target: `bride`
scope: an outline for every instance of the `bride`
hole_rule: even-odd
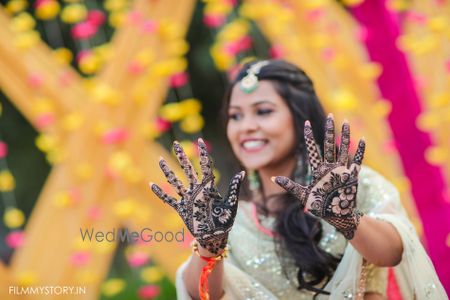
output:
[[[223,198],[215,187],[211,161],[203,141],[198,140],[202,178],[198,176],[179,143],[174,143],[174,151],[188,179],[188,184],[184,186],[162,158],[159,164],[169,182],[180,196],[178,200],[166,194],[155,184],[150,184],[153,192],[176,210],[194,237],[193,254],[177,271],[177,287],[178,299],[386,299],[389,267],[393,267],[396,283],[403,299],[448,299],[434,269],[400,203],[398,193],[393,185],[369,167],[362,165],[365,147],[364,139],[360,140],[354,156],[350,155],[350,125],[345,121],[342,126],[340,144],[336,144],[334,119],[331,114],[326,117],[308,76],[296,66],[282,60],[253,61],[243,66],[225,97],[226,127],[228,140],[239,163],[245,170],[232,177],[227,195]],[[246,173],[248,177],[240,196],[240,187]]]

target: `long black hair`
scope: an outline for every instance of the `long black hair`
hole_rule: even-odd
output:
[[[298,269],[297,276],[300,290],[304,289],[318,293],[328,293],[320,288],[314,287],[320,284],[324,286],[332,276],[340,259],[324,251],[318,244],[322,236],[322,227],[319,219],[304,213],[297,199],[287,192],[278,196],[282,208],[276,211],[275,238],[277,253],[287,277],[287,265],[290,260],[286,260],[287,255],[293,258]],[[274,85],[275,89],[289,107],[293,117],[296,134],[296,145],[295,154],[300,162],[290,177],[303,185],[308,183],[308,170],[307,155],[303,133],[305,120],[310,120],[313,130],[315,140],[319,143],[320,149],[323,149],[324,137],[324,127],[326,116],[315,92],[311,79],[298,67],[283,60],[270,60],[268,64],[263,66],[257,75],[258,80],[268,80]],[[225,95],[223,110],[225,123],[225,129],[228,122],[228,112],[232,89],[241,79],[247,75],[247,70],[258,61],[252,61],[244,65],[230,85]],[[262,196],[264,196],[262,183],[260,187]]]

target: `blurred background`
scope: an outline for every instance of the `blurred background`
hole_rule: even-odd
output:
[[[301,66],[312,78],[326,112],[333,112],[338,123],[347,118],[352,125],[352,139],[365,136],[368,146],[365,162],[396,184],[408,214],[417,229],[446,289],[450,292],[450,126],[450,0],[415,1],[411,0],[289,0],[214,0],[204,1],[182,0],[28,1],[2,0],[0,8],[0,216],[0,299],[18,299],[8,293],[8,286],[84,286],[86,295],[66,295],[67,299],[175,299],[174,277],[177,266],[191,254],[187,229],[184,242],[116,243],[82,241],[80,230],[93,228],[97,231],[125,228],[139,231],[143,228],[164,232],[181,230],[183,225],[177,214],[153,195],[146,186],[150,180],[172,193],[157,164],[160,154],[179,172],[170,148],[174,140],[181,141],[191,160],[197,165],[196,139],[201,136],[206,140],[215,163],[219,187],[223,192],[236,167],[222,127],[221,104],[229,81],[241,63],[253,58],[283,58]],[[28,298],[47,299],[57,296],[42,295]]]

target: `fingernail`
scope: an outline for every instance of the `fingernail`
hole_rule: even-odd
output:
[[[241,177],[244,178],[246,174],[246,172],[245,171],[241,171],[240,174]]]
[[[271,179],[272,182],[276,183],[276,177],[274,176],[272,176]]]
[[[329,113],[328,116],[328,118],[334,118],[334,117],[333,113]]]
[[[306,120],[305,122],[305,126],[310,126],[311,125],[309,120]]]
[[[344,119],[343,122],[343,123],[347,123],[348,125],[348,119]]]
[[[198,142],[203,143],[204,143],[204,140],[200,137],[199,139],[198,137]]]
[[[153,182],[149,182],[148,184],[151,189],[154,184]]]

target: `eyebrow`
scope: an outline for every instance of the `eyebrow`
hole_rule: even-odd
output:
[[[250,105],[254,107],[255,106],[256,106],[260,104],[268,104],[275,105],[274,103],[268,100],[262,100],[255,102]],[[241,107],[237,106],[230,105],[229,108],[239,108]]]

